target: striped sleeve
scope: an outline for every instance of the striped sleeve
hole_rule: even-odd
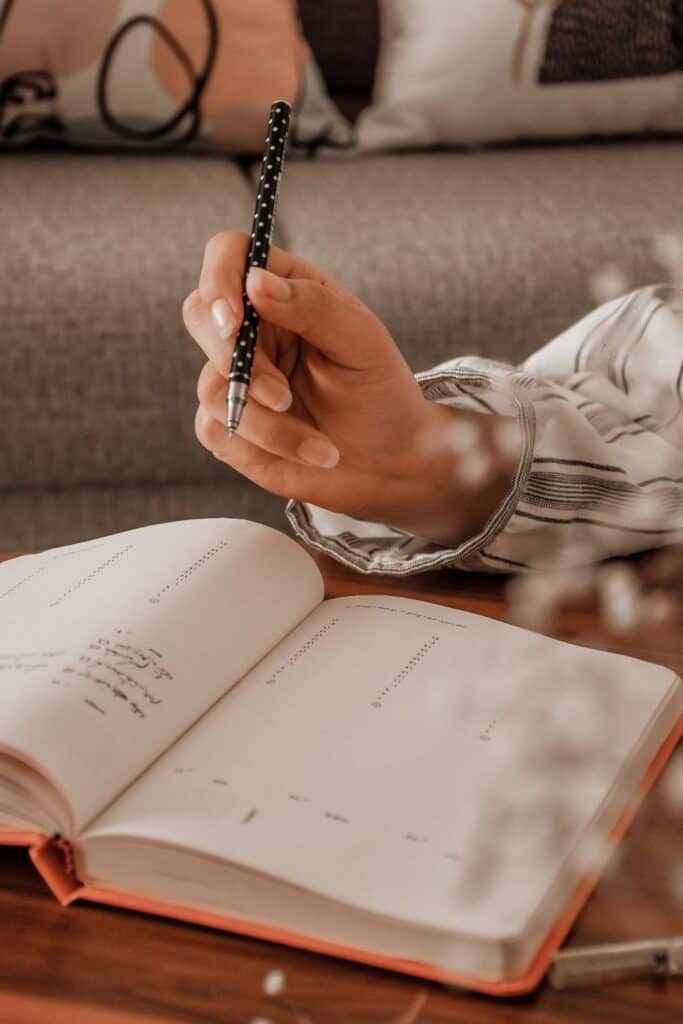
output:
[[[479,534],[449,549],[381,524],[364,522],[307,504],[290,502],[286,512],[295,532],[313,547],[362,572],[404,575],[443,567],[492,572],[506,572],[570,567],[683,540],[683,294],[661,286],[641,289],[600,307],[517,367],[473,357],[455,359],[417,376],[426,398],[453,406],[516,418],[522,440],[521,453],[509,492]]]

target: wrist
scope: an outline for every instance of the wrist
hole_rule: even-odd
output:
[[[424,416],[415,433],[415,443],[403,459],[402,472],[390,484],[385,497],[386,513],[381,520],[399,529],[447,547],[454,547],[480,532],[508,493],[512,484],[512,466],[501,459],[493,437],[493,429],[499,421],[498,417],[454,408],[425,400]],[[459,424],[472,424],[480,438],[475,452],[463,452],[452,442],[453,432]],[[476,459],[477,455],[487,463],[487,471],[479,487],[464,481],[464,459]]]

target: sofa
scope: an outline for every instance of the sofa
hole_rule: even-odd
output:
[[[195,284],[206,239],[224,227],[246,230],[252,216],[254,164],[225,156],[92,154],[35,148],[0,156],[0,423],[0,549],[8,551],[66,543],[162,520],[209,516],[247,517],[287,530],[282,501],[264,493],[212,458],[194,438],[195,384],[203,359],[181,324],[181,302]],[[678,139],[649,138],[374,155],[357,158],[290,160],[278,205],[277,243],[317,263],[358,294],[383,319],[416,372],[455,354],[473,353],[516,363],[592,306],[591,280],[606,264],[615,263],[634,287],[660,278],[651,243],[658,233],[683,229],[683,146]],[[377,2],[305,2],[300,4],[304,30],[331,95],[351,119],[369,100],[377,51]]]

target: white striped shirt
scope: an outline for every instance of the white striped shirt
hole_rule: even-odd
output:
[[[491,572],[505,572],[568,567],[683,540],[683,294],[665,285],[640,289],[602,306],[549,343],[518,367],[475,357],[456,358],[416,376],[427,398],[450,406],[516,418],[523,442],[511,489],[479,534],[448,548],[382,524],[370,523],[299,502],[290,502],[286,513],[296,533],[314,548],[361,572],[403,575],[445,567]]]

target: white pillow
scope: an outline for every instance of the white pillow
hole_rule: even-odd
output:
[[[479,143],[517,139],[640,132],[645,130],[676,131],[683,129],[683,4],[678,0],[380,0],[381,44],[372,106],[362,113],[357,126],[361,149]]]

